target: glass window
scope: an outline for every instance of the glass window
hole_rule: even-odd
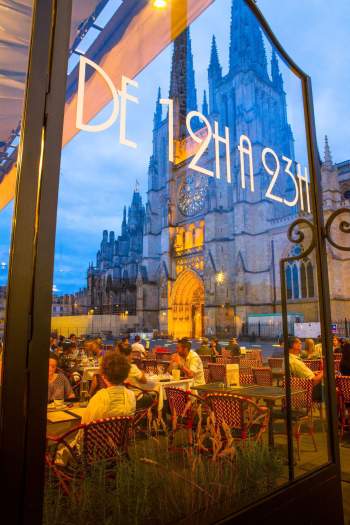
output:
[[[322,376],[308,353],[302,354],[305,325],[312,324],[316,338],[321,332],[312,263],[301,260],[310,240],[306,222],[301,225],[303,244],[288,239],[288,228],[301,216],[312,220],[305,120],[301,82],[268,38],[244,0],[196,1],[174,7],[172,2],[110,3],[110,20],[97,32],[85,25],[86,47],[79,37],[81,55],[76,65],[69,63],[58,202],[48,390],[48,434],[58,436],[82,421],[87,426],[69,436],[73,449],[49,447],[52,462],[45,492],[44,523],[50,523],[51,511],[82,524],[87,514],[115,516],[116,523],[147,522],[157,515],[161,523],[175,523],[196,513],[203,523],[213,523],[266,495],[292,479],[329,461]],[[291,372],[291,419],[287,419],[284,349],[277,341],[283,332],[283,319],[287,319],[288,361]],[[91,466],[88,473],[76,470],[73,479],[67,479],[67,499],[60,499],[56,473],[83,460]],[[281,279],[285,279],[289,302],[284,306]],[[72,496],[72,487],[79,487],[79,501]],[[281,273],[278,263],[289,254]]]

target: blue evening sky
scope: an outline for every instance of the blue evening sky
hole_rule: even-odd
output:
[[[127,136],[139,144],[136,150],[119,145],[119,121],[102,133],[81,132],[65,147],[62,156],[56,244],[54,284],[59,293],[73,292],[86,285],[86,271],[89,261],[94,261],[104,229],[113,230],[119,235],[124,203],[129,206],[136,178],[139,182],[144,201],[147,188],[147,172],[149,157],[152,150],[152,127],[157,89],[161,87],[163,97],[168,95],[171,57],[171,46],[160,54],[155,61],[138,76],[139,89],[128,88],[141,99],[139,105],[128,104]],[[347,124],[350,118],[349,99],[350,74],[349,53],[345,45],[350,25],[350,3],[346,0],[337,0],[337,10],[318,0],[282,0],[283,10],[280,0],[259,0],[258,4],[285,48],[298,64],[312,76],[319,147],[322,153],[324,134],[328,134],[334,160],[338,162],[350,158],[349,129]],[[227,73],[230,11],[231,0],[218,0],[191,26],[192,48],[194,59],[198,105],[202,103],[203,89],[207,89],[207,73],[212,33],[216,35],[223,72]],[[296,158],[305,164],[305,143],[299,81],[281,64],[287,94],[288,116],[295,137]],[[7,262],[12,204],[0,214],[0,228],[3,233],[0,246],[0,283],[6,280],[6,270],[1,270],[1,262]],[[109,115],[109,106],[95,120],[99,121]],[[269,45],[265,42],[268,59],[272,55]],[[117,5],[120,0],[111,0]]]

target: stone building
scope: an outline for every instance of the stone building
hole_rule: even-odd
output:
[[[290,206],[266,198],[265,194],[272,177],[261,164],[261,154],[265,147],[272,148],[279,157],[286,156],[295,165],[293,132],[289,124],[284,83],[277,55],[273,52],[268,64],[263,37],[257,22],[243,2],[233,1],[228,72],[224,76],[215,37],[213,37],[208,68],[208,95],[204,91],[201,112],[213,128],[219,121],[219,135],[225,136],[225,125],[230,129],[230,159],[233,175],[228,184],[224,154],[220,153],[221,179],[207,175],[215,170],[215,149],[212,141],[200,159],[203,175],[190,168],[193,155],[193,146],[186,130],[186,114],[199,111],[190,34],[188,29],[174,41],[169,97],[174,103],[174,130],[175,158],[173,163],[169,163],[168,138],[168,117],[158,92],[153,127],[153,150],[149,161],[147,198],[144,209],[139,189],[135,189],[127,218],[125,209],[120,236],[116,240],[114,233],[105,231],[95,265],[89,266],[86,304],[100,313],[137,313],[141,328],[155,329],[179,337],[218,333],[239,333],[249,314],[279,313],[280,309],[280,259],[301,250],[301,246],[291,247],[286,234],[289,225],[299,216],[309,217],[298,205]],[[299,312],[306,322],[318,319],[317,283],[314,257],[312,253],[309,258],[288,265],[286,269],[287,292],[290,312]],[[329,145],[326,139],[322,176],[325,219],[337,208],[350,204],[350,161],[337,164],[332,163]],[[328,246],[333,320],[349,316],[350,307],[350,261],[346,253]],[[240,154],[237,144],[242,135],[248,136],[253,144],[254,192],[239,185]],[[274,190],[292,202],[293,179],[280,177]],[[197,136],[204,136],[205,127],[196,113],[190,124]],[[337,229],[333,237],[346,246],[345,233]]]

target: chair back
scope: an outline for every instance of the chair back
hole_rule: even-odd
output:
[[[336,385],[339,390],[342,399],[344,403],[350,403],[350,376],[343,376],[341,375],[336,377]]]
[[[200,355],[200,357],[202,361],[204,367],[207,367],[210,362],[211,364],[211,359],[212,359],[210,354],[208,355]]]
[[[340,352],[336,353],[333,354],[334,360],[341,360],[342,356],[342,353]]]
[[[165,387],[166,395],[169,404],[170,412],[172,416],[181,416],[186,410],[189,399],[189,395],[187,391],[178,388],[172,387]]]
[[[240,367],[247,369],[257,368],[260,366],[260,362],[259,361],[255,359],[251,359],[244,356],[240,358]]]
[[[272,373],[271,368],[267,367],[260,367],[258,368],[253,368],[252,371],[253,376],[255,384],[263,386],[271,386],[272,384]]]
[[[341,359],[335,359],[334,362],[334,370],[335,372],[339,372],[340,368],[340,365]]]
[[[242,430],[244,426],[244,408],[243,403],[245,398],[231,394],[210,393],[206,395],[205,400],[207,402],[214,414],[216,423],[221,426],[225,422],[231,429]]]
[[[158,374],[157,364],[157,360],[155,359],[145,359],[147,360],[143,360],[141,364],[141,367],[146,374]]]
[[[313,371],[319,371],[323,369],[323,366],[322,359],[306,359],[303,361],[308,368]]]
[[[268,366],[273,369],[283,369],[284,367],[284,358],[270,357],[268,359]]]
[[[129,428],[133,419],[131,416],[122,416],[98,420],[85,425],[83,428],[83,460],[88,464],[98,461],[108,459],[113,459],[119,456],[127,454],[128,439],[129,433]]]
[[[252,359],[258,361],[261,366],[262,362],[262,350],[260,349],[255,348],[255,349],[250,350],[247,354],[251,360]]]
[[[251,374],[251,369],[240,369],[239,372],[239,377],[240,385],[244,386],[246,385],[250,385],[254,384],[254,378],[252,372]]]
[[[209,381],[212,382],[223,382],[225,381],[226,373],[226,364],[210,363],[208,364],[209,376]]]
[[[312,401],[313,383],[313,379],[292,377],[290,378],[292,394],[291,399],[292,410],[302,410],[304,409],[308,412],[312,410]],[[293,389],[299,391],[298,393],[293,393]],[[285,381],[284,379],[282,386],[285,387]],[[283,398],[283,403],[285,400]]]
[[[231,364],[232,362],[231,357],[225,357],[221,356],[219,357],[220,356],[216,357],[215,362],[218,364]]]

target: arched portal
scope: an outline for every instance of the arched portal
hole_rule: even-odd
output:
[[[202,280],[198,274],[191,270],[185,270],[179,275],[174,284],[171,296],[171,317],[169,320],[169,332],[173,334],[175,338],[185,337],[198,338],[203,335],[204,299],[204,285]]]

